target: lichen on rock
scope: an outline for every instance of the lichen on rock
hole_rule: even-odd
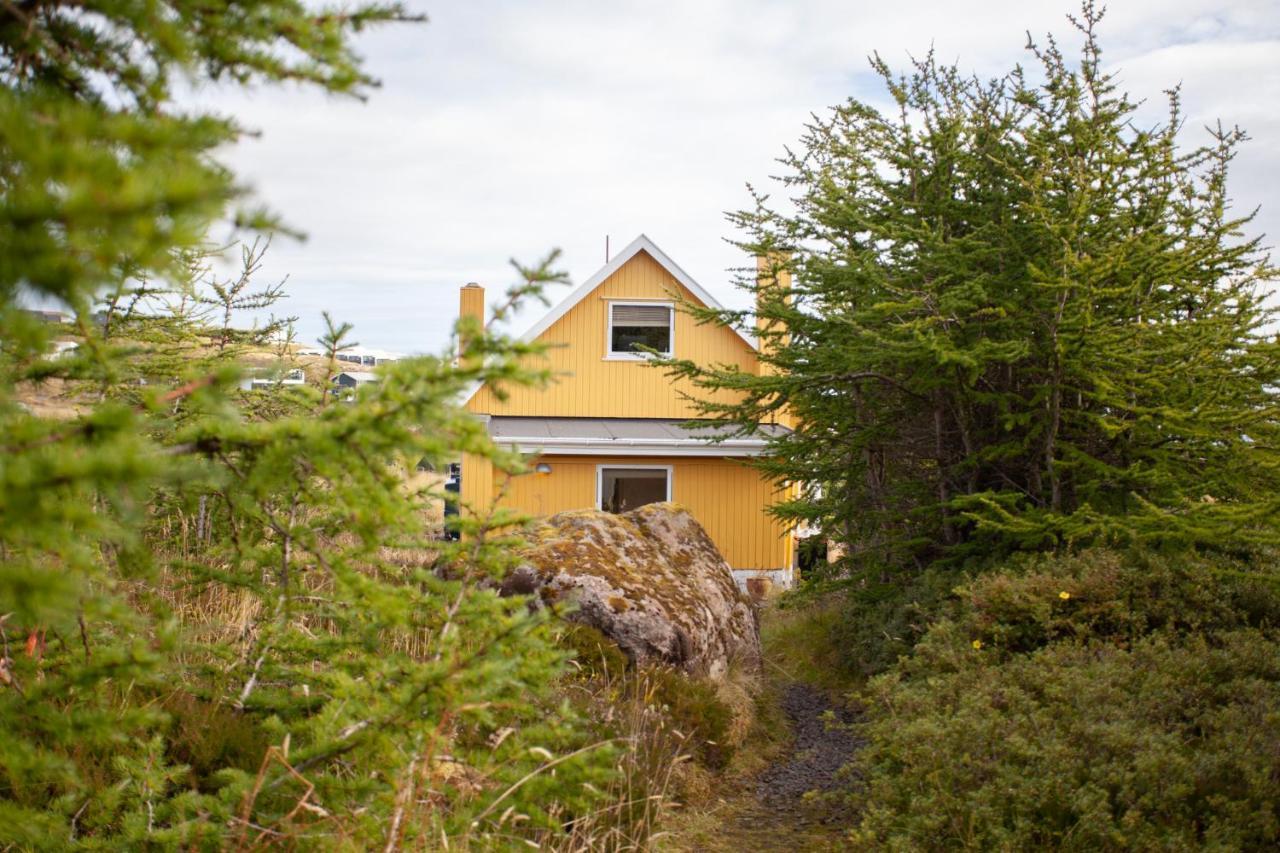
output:
[[[671,503],[656,503],[620,515],[589,510],[560,513],[541,522],[532,533],[522,564],[503,583],[504,594],[531,593],[544,602],[570,603],[565,612],[568,619],[595,627],[616,643],[632,663],[659,661],[681,668],[690,674],[718,678],[733,661],[755,668],[761,663],[756,611],[733,581],[731,569],[702,527],[687,509]]]

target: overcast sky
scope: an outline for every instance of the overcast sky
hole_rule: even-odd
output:
[[[745,184],[766,185],[784,146],[795,143],[808,116],[851,97],[879,102],[884,95],[866,60],[874,50],[898,68],[929,49],[986,78],[1027,60],[1024,34],[1053,32],[1074,49],[1065,3],[1006,0],[878,3],[831,0],[698,0],[601,3],[597,0],[441,0],[413,5],[430,16],[429,24],[386,27],[360,37],[358,47],[382,85],[366,103],[280,88],[231,95],[207,90],[198,97],[262,133],[228,152],[225,159],[266,203],[309,236],[303,244],[277,240],[264,275],[290,278],[284,313],[299,315],[302,341],[316,338],[323,308],[354,324],[361,344],[408,353],[442,348],[457,309],[457,287],[475,279],[495,293],[513,280],[507,259],[534,260],[555,246],[563,249],[563,266],[578,283],[603,264],[606,234],[615,250],[645,232],[702,285],[728,304],[743,304],[726,271],[746,261],[723,241],[732,234],[723,213],[748,203]],[[1256,226],[1270,236],[1280,232],[1280,3],[1272,0],[1124,0],[1112,3],[1101,28],[1104,57],[1131,95],[1148,99],[1151,120],[1160,117],[1164,88],[1182,83],[1189,142],[1203,140],[1206,123],[1240,124],[1252,135],[1235,164],[1232,192],[1240,208],[1262,207]]]

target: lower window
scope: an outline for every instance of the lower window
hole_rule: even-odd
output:
[[[599,466],[598,471],[598,481],[599,509],[613,513],[622,513],[647,504],[671,500],[671,468],[664,466]]]

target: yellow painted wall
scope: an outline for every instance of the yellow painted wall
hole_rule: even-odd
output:
[[[488,414],[557,417],[613,417],[694,418],[698,412],[677,392],[694,390],[685,382],[673,384],[663,371],[636,360],[606,360],[607,299],[671,299],[674,292],[691,301],[695,298],[647,253],[641,251],[550,327],[538,339],[553,346],[546,356],[546,365],[559,377],[549,389],[510,388],[508,399],[500,402],[488,387],[481,388],[467,405],[471,411]],[[677,310],[674,335],[674,352],[677,358],[692,359],[702,364],[721,363],[737,364],[746,372],[756,372],[755,351],[731,330],[711,325],[698,326],[690,316]]]
[[[551,464],[552,472],[546,475],[531,473],[509,478],[499,473],[493,473],[493,489],[504,505],[538,517],[566,510],[596,508],[596,478],[598,465],[672,465],[672,499],[691,510],[734,569],[779,569],[791,566],[791,538],[782,525],[768,516],[764,508],[780,498],[774,487],[762,480],[758,472],[738,460],[719,457],[648,457],[546,456],[539,460]],[[464,467],[464,488],[467,479]]]
[[[461,478],[459,499],[461,503],[460,510],[465,515],[487,516],[493,507],[493,487],[495,471],[489,458],[464,452],[461,459]]]

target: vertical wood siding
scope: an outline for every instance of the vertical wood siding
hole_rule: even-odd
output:
[[[551,465],[552,471],[549,475],[527,474],[508,479],[495,472],[492,487],[504,506],[538,517],[568,510],[596,508],[596,475],[598,465],[672,465],[672,500],[688,508],[703,526],[734,569],[787,569],[791,563],[791,540],[784,527],[766,514],[766,507],[782,497],[772,485],[764,482],[756,471],[738,460],[716,457],[648,457],[546,456],[541,459]]]
[[[461,502],[460,510],[463,514],[486,516],[492,507],[494,495],[493,490],[495,474],[491,461],[486,457],[464,453],[461,460],[461,477],[459,498]]]
[[[557,417],[611,417],[696,418],[697,411],[679,393],[694,391],[686,382],[674,383],[662,371],[639,361],[605,360],[608,299],[672,299],[673,292],[692,302],[695,298],[649,255],[642,250],[542,334],[539,340],[552,346],[542,362],[558,376],[553,385],[545,389],[508,388],[508,399],[500,402],[490,388],[482,387],[468,404],[469,410],[488,414]],[[673,354],[705,364],[720,363],[737,364],[742,370],[753,373],[757,370],[754,350],[729,329],[713,326],[697,326],[691,316],[676,310]]]

